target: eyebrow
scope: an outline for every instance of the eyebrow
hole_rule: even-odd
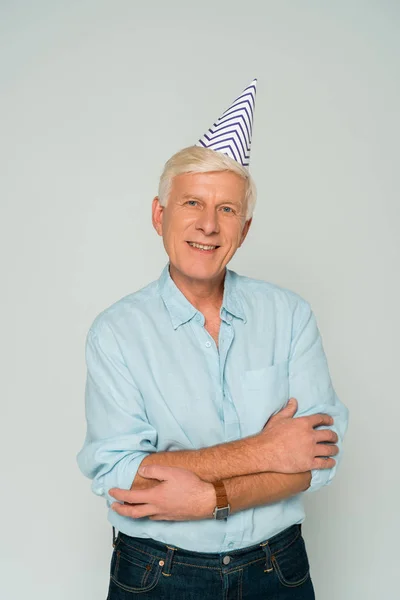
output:
[[[186,193],[181,197],[184,199],[190,199],[197,200],[201,201],[203,199],[201,198],[191,194]],[[230,204],[234,206],[241,206],[242,204],[242,202],[236,202],[228,199],[221,202],[220,204]]]
[[[183,194],[182,198],[187,199],[191,199],[200,200],[202,199],[198,197],[191,194],[185,193],[187,194]]]

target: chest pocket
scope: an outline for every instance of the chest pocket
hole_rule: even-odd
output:
[[[273,365],[255,370],[244,371],[241,375],[241,389],[243,401],[243,405],[246,415],[246,421],[249,427],[247,435],[251,435],[260,431],[271,416],[285,406],[289,398],[288,361],[283,361]]]

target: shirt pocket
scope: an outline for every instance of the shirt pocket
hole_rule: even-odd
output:
[[[273,365],[254,370],[244,371],[241,375],[241,386],[243,401],[243,405],[249,427],[247,429],[247,435],[259,432],[263,427],[271,416],[285,406],[289,398],[289,390],[288,361],[282,361]]]

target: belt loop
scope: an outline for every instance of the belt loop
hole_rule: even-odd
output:
[[[113,531],[112,538],[112,545],[115,549],[116,542],[117,540],[117,536],[115,534],[115,528],[116,527],[112,526],[112,533]]]
[[[171,576],[171,570],[173,557],[174,553],[177,549],[173,547],[169,546],[167,546],[167,552],[165,562],[164,562],[162,574],[167,577],[167,576]]]
[[[266,556],[266,560],[264,568],[264,572],[268,573],[273,571],[273,568],[271,558],[271,553],[268,541],[261,543],[260,545]]]

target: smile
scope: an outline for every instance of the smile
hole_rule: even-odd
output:
[[[211,251],[215,250],[220,247],[219,246],[211,245],[205,245],[193,242],[186,242],[193,248],[195,248],[201,250],[210,252]]]

